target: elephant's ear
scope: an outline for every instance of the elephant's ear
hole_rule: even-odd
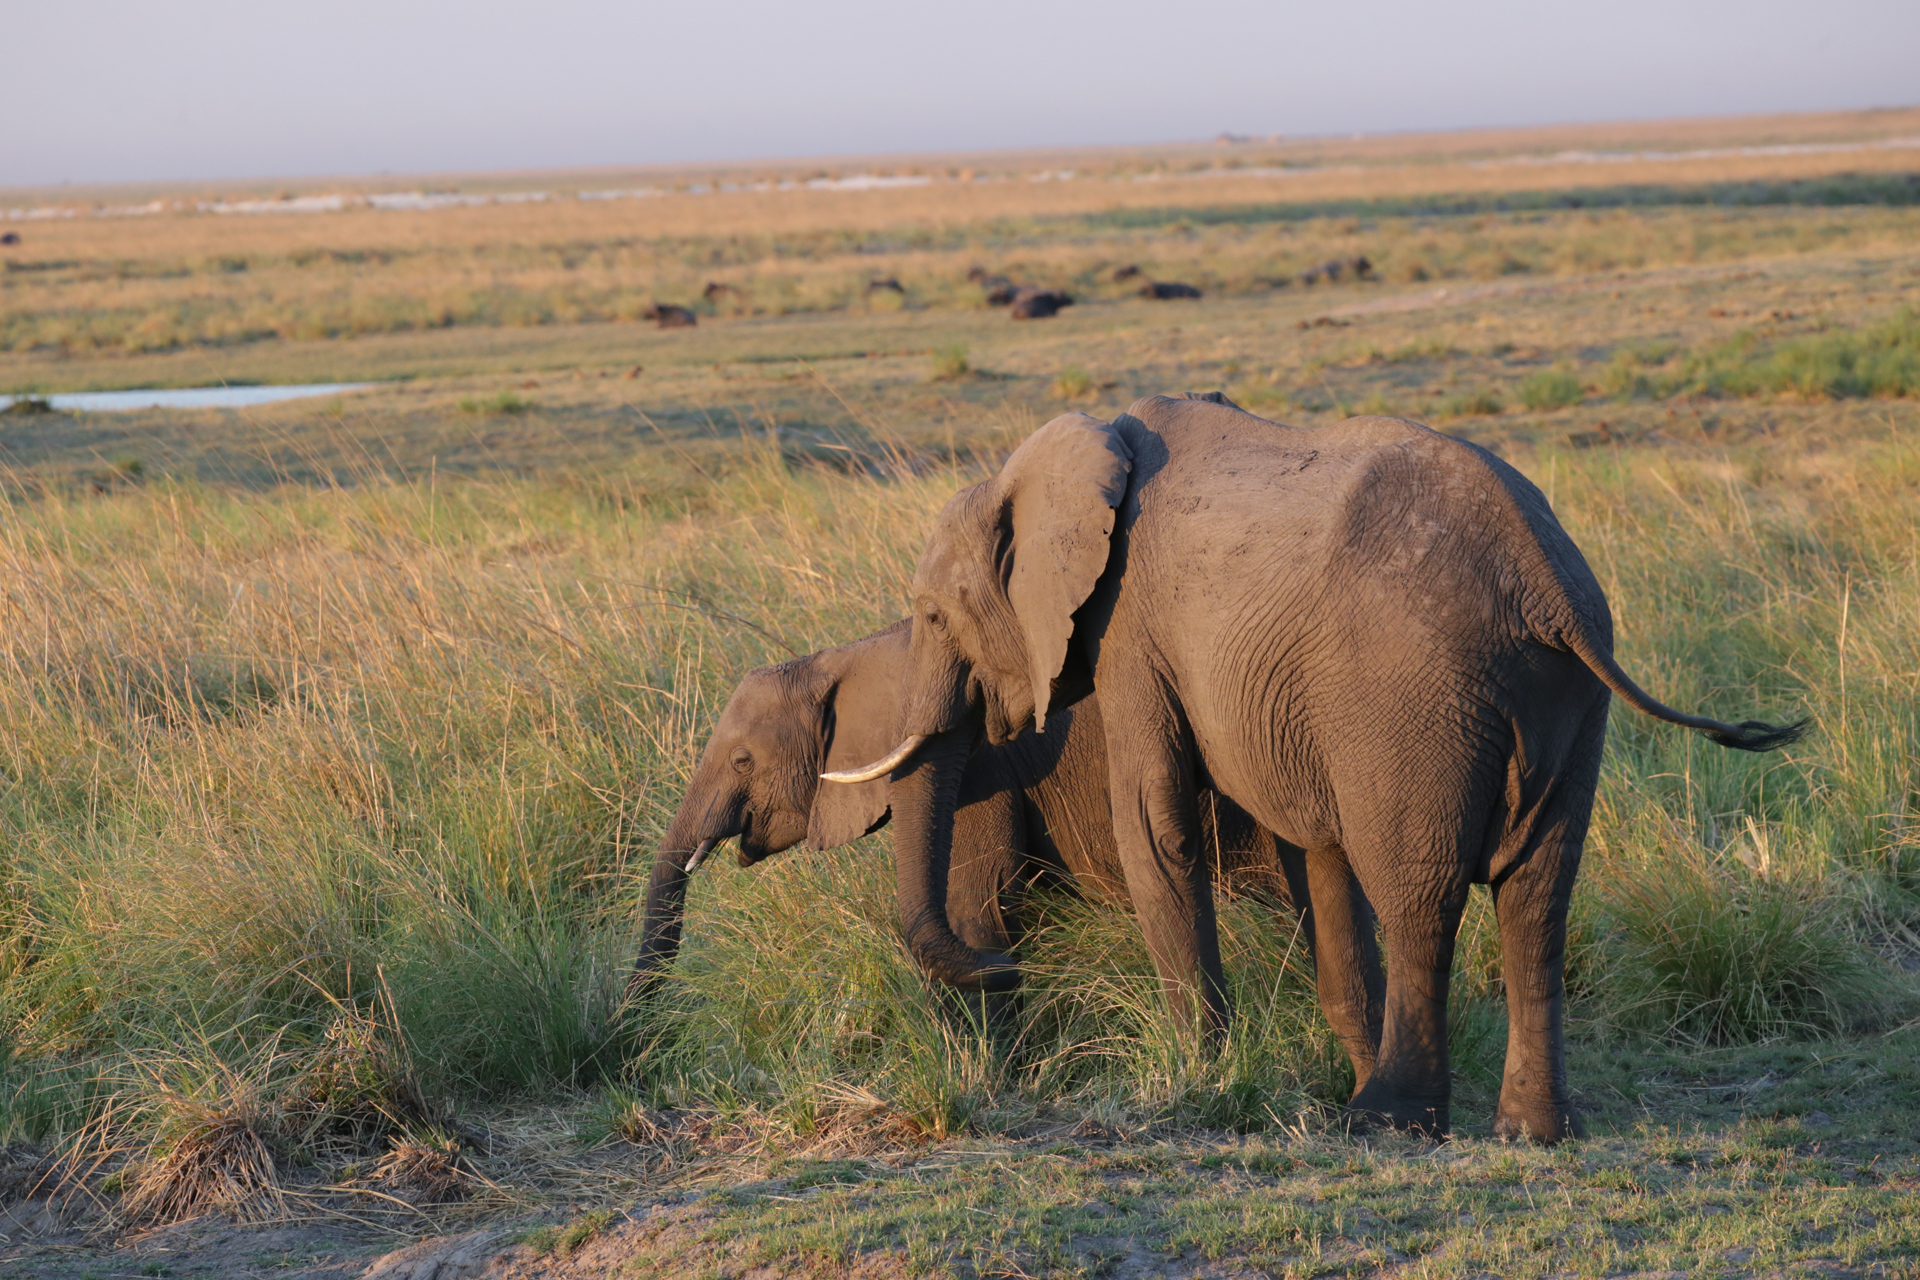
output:
[[[1013,452],[997,479],[1012,522],[1012,563],[1006,571],[1006,592],[1027,640],[1036,729],[1043,729],[1053,681],[1063,670],[1075,612],[1087,599],[1107,565],[1116,509],[1124,499],[1132,460],[1129,448],[1109,423],[1075,412],[1054,418]]]
[[[858,666],[835,681],[823,707],[823,771],[858,769],[885,755],[896,744],[900,689],[896,659],[883,677]],[[815,850],[829,849],[861,837],[884,823],[889,811],[889,780],[886,776],[866,783],[841,784],[816,782],[809,820],[808,845]]]

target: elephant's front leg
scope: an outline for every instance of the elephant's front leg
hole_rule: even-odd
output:
[[[1183,727],[1173,723],[1170,710],[1156,715],[1107,703],[1107,725],[1127,725],[1125,736],[1108,731],[1108,757],[1114,834],[1130,897],[1176,1025],[1185,1033],[1197,1028],[1206,1042],[1217,1045],[1224,1037],[1231,1016],[1220,955],[1209,865],[1204,853],[1195,801],[1194,773]]]
[[[954,934],[979,953],[1006,954],[1018,942],[1021,931],[1013,900],[1023,869],[1028,838],[1022,793],[1001,777],[976,778],[980,771],[970,767],[955,814],[946,911]],[[1018,991],[969,993],[961,997],[971,1017],[979,1021],[998,1042],[1016,1034]]]

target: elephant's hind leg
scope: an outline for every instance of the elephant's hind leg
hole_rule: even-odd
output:
[[[1448,999],[1456,935],[1498,793],[1499,773],[1467,749],[1397,754],[1383,748],[1371,753],[1374,758],[1334,779],[1341,801],[1342,844],[1377,916],[1386,957],[1386,994],[1379,1053],[1372,1073],[1349,1105],[1355,1123],[1382,1124],[1439,1138],[1449,1134],[1451,1085],[1448,1034]]]
[[[1491,885],[1501,937],[1503,972],[1509,1012],[1509,1026],[1503,1083],[1493,1128],[1497,1137],[1552,1142],[1583,1135],[1583,1127],[1567,1083],[1563,1030],[1565,957],[1568,909],[1590,815],[1605,720],[1605,702],[1601,704],[1588,733],[1531,818],[1513,832],[1495,870]]]

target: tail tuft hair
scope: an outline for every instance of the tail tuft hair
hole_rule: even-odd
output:
[[[1737,733],[1710,731],[1706,735],[1719,746],[1750,752],[1767,752],[1800,741],[1812,721],[1808,717],[1785,725],[1776,725],[1761,721],[1747,721],[1739,724]]]

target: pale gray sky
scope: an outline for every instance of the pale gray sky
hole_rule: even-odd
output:
[[[1219,133],[1336,133],[1912,104],[1920,98],[1920,3],[1907,0],[1624,0],[1574,5],[1528,0],[1318,0],[1308,3],[1243,0],[991,0],[933,5],[904,0],[632,0],[429,1],[425,0],[10,0],[0,21],[0,185],[520,168],[1190,139]]]

